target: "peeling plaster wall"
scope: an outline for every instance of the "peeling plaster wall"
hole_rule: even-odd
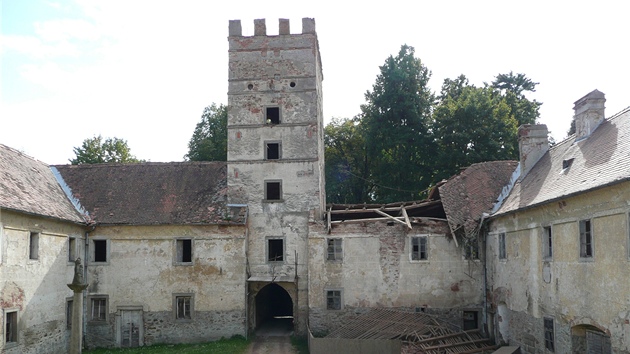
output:
[[[487,240],[490,295],[493,313],[501,303],[511,312],[508,327],[503,327],[511,345],[520,345],[526,353],[537,353],[544,349],[543,317],[553,317],[556,333],[556,352],[571,352],[571,327],[584,324],[594,326],[611,336],[611,344],[615,353],[630,353],[630,271],[629,244],[630,182],[624,182],[615,185],[520,212],[492,219]],[[580,260],[579,220],[592,219],[594,257],[589,260]],[[542,238],[544,226],[551,226],[553,238],[553,258],[548,261],[543,260]],[[502,232],[506,233],[507,260],[498,260],[498,236]],[[495,322],[503,321],[499,315],[495,313]],[[506,336],[497,331],[498,339]]]
[[[117,343],[117,318],[125,308],[140,308],[143,312],[145,345],[164,342],[174,343],[197,342],[245,334],[245,297],[246,275],[245,248],[245,226],[177,226],[164,226],[99,226],[90,235],[90,240],[107,239],[109,249],[108,262],[103,264],[91,262],[88,268],[88,296],[106,295],[108,299],[108,319],[106,323],[88,322],[87,343],[90,347],[113,346]],[[177,293],[192,293],[194,297],[192,321],[175,320],[172,296]],[[176,262],[176,240],[180,238],[192,239],[192,264],[182,265]],[[88,314],[90,302],[88,298]]]
[[[0,280],[0,307],[3,311],[10,310],[18,310],[18,345],[5,345],[5,329],[4,314],[0,334],[3,338],[0,342],[0,353],[66,353],[70,334],[66,321],[66,301],[74,294],[66,285],[72,281],[74,270],[74,263],[68,261],[68,237],[76,237],[77,251],[82,254],[83,227],[79,225],[2,210],[0,214]],[[34,260],[29,259],[29,232],[39,232],[39,246],[38,259]]]
[[[336,327],[344,317],[373,307],[414,308],[426,307],[427,311],[444,315],[460,326],[462,319],[460,309],[482,310],[483,267],[479,261],[464,260],[462,249],[456,246],[450,237],[449,227],[445,221],[422,221],[410,230],[402,225],[388,226],[386,222],[369,222],[357,224],[334,225],[330,235],[321,228],[318,233],[312,230],[309,240],[309,297],[310,325],[315,333],[327,332]],[[412,236],[428,236],[428,261],[411,261],[410,248]],[[327,261],[327,238],[342,238],[343,261]],[[326,310],[326,293],[327,289],[341,289],[343,308],[339,310]]]

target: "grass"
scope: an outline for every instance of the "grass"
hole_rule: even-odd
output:
[[[82,353],[91,354],[116,354],[120,353],[131,354],[172,354],[170,353],[193,354],[209,353],[216,354],[240,354],[245,353],[248,347],[249,343],[243,336],[236,336],[229,339],[223,339],[212,342],[197,344],[161,344],[137,348],[133,348],[119,349],[120,348],[87,350]]]
[[[291,336],[291,343],[296,350],[297,348],[298,354],[309,354],[308,343],[307,337],[303,337]]]

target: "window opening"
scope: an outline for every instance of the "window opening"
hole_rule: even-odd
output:
[[[267,124],[279,124],[280,122],[280,111],[279,107],[267,107],[266,110],[266,120]]]
[[[412,247],[411,260],[428,260],[427,239],[426,235],[420,237],[412,237]]]
[[[10,343],[17,343],[18,336],[17,319],[17,311],[6,312],[5,335],[5,343],[9,344]]]
[[[327,260],[330,261],[338,261],[342,260],[342,239],[328,239],[327,242]]]
[[[591,220],[582,220],[579,222],[580,242],[580,257],[585,258],[589,258],[593,257],[592,233],[592,229]]]
[[[567,159],[563,160],[562,164],[562,168],[565,169],[571,167],[572,163],[574,160],[574,158],[569,158],[571,159]]]
[[[192,263],[192,239],[179,239],[176,241],[177,255],[177,262],[184,263]]]
[[[74,262],[76,259],[76,238],[72,237],[69,237],[68,240],[68,261],[70,262]]]
[[[550,351],[554,353],[554,346],[555,348],[554,341],[554,322],[552,318],[544,318],[544,328],[545,348]]]
[[[505,259],[507,258],[506,247],[506,237],[505,233],[500,233],[499,236],[499,259]]]
[[[38,259],[39,243],[40,234],[35,232],[30,232],[29,239],[29,259],[34,260]]]
[[[284,262],[284,239],[268,239],[268,256],[267,260],[270,262]]]
[[[548,259],[552,258],[553,252],[552,235],[552,231],[551,226],[548,226],[543,228],[543,254],[544,258]]]
[[[327,309],[330,310],[340,310],[341,308],[341,291],[339,290],[328,290],[327,293]]]
[[[107,313],[107,298],[91,298],[91,321],[106,321]]]
[[[94,261],[97,262],[107,262],[107,240],[93,240],[94,250]]]
[[[468,260],[478,260],[479,258],[479,243],[477,238],[472,238],[474,239],[466,239],[465,242],[465,258]]]
[[[191,319],[191,296],[176,296],[176,319]]]
[[[72,322],[73,304],[73,300],[67,300],[66,311],[66,315],[67,327],[69,330],[72,326]]]
[[[265,199],[269,201],[276,201],[281,200],[281,182],[277,181],[267,181],[269,182],[265,182]]]
[[[272,160],[279,159],[280,157],[280,144],[278,143],[266,143],[266,159],[268,160]]]
[[[463,330],[465,331],[469,330],[478,329],[478,311],[463,311]]]

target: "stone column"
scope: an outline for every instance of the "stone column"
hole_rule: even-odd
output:
[[[73,297],[72,318],[71,334],[69,352],[71,354],[82,354],[82,340],[83,318],[83,292],[89,285],[84,283],[83,268],[81,264],[81,259],[77,258],[75,262],[75,268],[74,277],[72,283],[67,285],[74,292]]]

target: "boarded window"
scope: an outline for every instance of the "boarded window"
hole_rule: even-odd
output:
[[[93,256],[94,258],[94,262],[107,262],[107,240],[93,240],[94,252]]]
[[[277,201],[281,200],[282,196],[282,192],[281,183],[280,181],[266,181],[265,184],[265,199],[269,201]]]
[[[90,321],[107,321],[107,298],[100,298],[92,297],[91,300],[91,310]]]
[[[176,319],[182,320],[187,319],[192,319],[192,312],[191,308],[192,302],[192,296],[176,296],[175,300],[176,304]]]
[[[580,257],[585,258],[593,258],[593,242],[592,227],[591,220],[579,220],[580,244]]]
[[[29,259],[35,260],[39,258],[38,254],[39,252],[39,244],[40,234],[35,232],[30,232],[29,239]]]
[[[498,240],[499,242],[499,259],[505,259],[507,258],[506,247],[506,237],[505,233],[500,233],[499,236]]]
[[[68,261],[70,262],[74,262],[76,259],[76,238],[72,237],[69,237],[68,240]]]
[[[284,239],[268,239],[268,253],[267,260],[270,262],[284,262]]]
[[[342,260],[342,254],[343,256],[342,247],[342,239],[336,238],[334,239],[328,239],[327,242],[327,260],[330,261],[338,261]]]
[[[418,237],[412,237],[411,242],[411,260],[428,260],[427,236],[420,236]]]
[[[271,160],[280,159],[280,155],[281,151],[280,147],[281,147],[280,143],[274,142],[272,143],[268,143],[264,144],[266,145],[265,157],[267,160]]]
[[[341,300],[341,290],[327,290],[327,309],[330,310],[340,310],[342,301]]]
[[[18,330],[17,326],[18,320],[18,315],[17,311],[7,311],[5,314],[5,343],[9,344],[10,343],[17,343],[18,339]]]
[[[552,231],[552,230],[551,226],[548,226],[543,228],[543,257],[546,259],[551,259],[553,255]]]
[[[176,242],[176,249],[177,257],[176,261],[180,263],[192,263],[192,239],[177,239]]]
[[[550,351],[553,352],[555,351],[554,334],[554,322],[552,318],[544,318],[544,328],[545,348]]]
[[[279,107],[267,107],[265,113],[266,111],[266,123],[269,124],[280,124],[280,111]]]

